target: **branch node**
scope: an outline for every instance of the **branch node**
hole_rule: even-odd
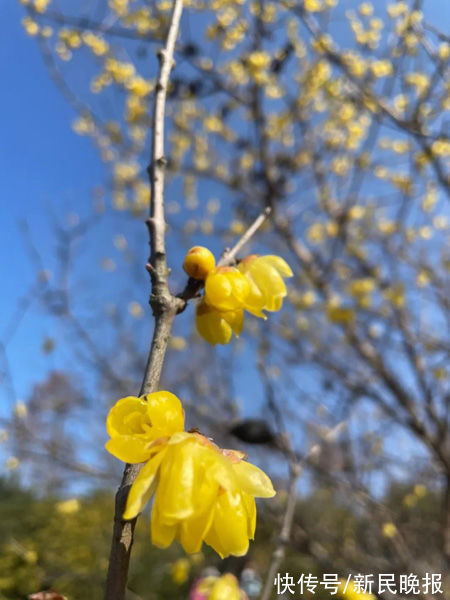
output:
[[[159,167],[165,167],[167,164],[167,160],[165,156],[160,156],[156,161],[156,165]]]
[[[156,271],[153,265],[149,262],[147,262],[145,266],[146,270],[151,274],[153,275],[157,272]]]

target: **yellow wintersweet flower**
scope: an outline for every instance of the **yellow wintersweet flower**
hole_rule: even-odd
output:
[[[56,509],[60,514],[67,515],[75,514],[79,511],[81,506],[79,500],[75,498],[61,501],[56,504]]]
[[[415,88],[417,95],[421,96],[427,91],[430,83],[430,79],[428,75],[418,72],[412,72],[405,75],[405,83],[410,86]]]
[[[59,37],[61,41],[69,48],[74,49],[79,48],[82,42],[82,39],[80,34],[77,30],[73,29],[61,29],[59,33]]]
[[[450,154],[450,144],[447,140],[439,139],[434,142],[433,143],[431,148],[433,153],[434,154],[440,156],[449,156]]]
[[[252,73],[265,69],[270,65],[271,59],[270,55],[265,52],[261,51],[255,51],[250,54],[247,58],[247,63],[249,68]]]
[[[427,488],[425,485],[421,484],[416,484],[414,487],[414,493],[418,498],[422,498],[427,495]]]
[[[370,66],[372,72],[375,77],[379,78],[391,75],[393,74],[393,68],[392,64],[389,60],[385,59],[383,60],[375,60]]]
[[[165,391],[159,391],[139,398],[131,396],[121,399],[113,406],[108,415],[106,424],[107,432],[111,438],[106,444],[106,449],[117,458],[125,462],[136,463],[147,461],[155,453],[154,441],[167,437],[184,430],[184,414],[180,400],[175,395]]]
[[[138,97],[144,97],[148,95],[152,91],[153,87],[153,83],[144,79],[140,76],[134,76],[126,82],[126,87],[130,93]]]
[[[345,600],[376,600],[376,598],[373,594],[361,591],[359,591],[355,584],[351,580],[347,585],[346,581],[341,580],[339,586],[338,591],[338,595]]]
[[[376,287],[376,283],[374,279],[369,277],[365,277],[367,278],[362,278],[353,280],[349,285],[349,290],[351,294],[355,296],[359,296],[371,293]]]
[[[171,565],[171,573],[172,579],[176,584],[181,585],[187,581],[189,577],[190,568],[190,564],[189,560],[185,558],[181,558]]]
[[[199,334],[212,345],[229,343],[233,333],[238,337],[243,330],[244,310],[265,319],[264,311],[278,311],[287,292],[283,278],[292,276],[292,272],[288,264],[280,257],[271,255],[265,256],[251,255],[242,260],[237,267],[224,266],[215,268],[215,260],[213,255],[206,247],[196,246],[188,250],[182,267],[190,277],[204,281],[204,295],[196,309],[196,323]]]
[[[26,418],[28,414],[28,410],[26,405],[22,402],[17,402],[14,406],[14,416],[18,418],[19,419],[24,419]]]
[[[355,318],[355,311],[351,308],[338,305],[331,302],[327,304],[326,310],[327,316],[329,320],[333,323],[342,324],[349,324],[353,322]]]
[[[139,302],[135,301],[131,302],[130,301],[128,308],[130,315],[134,317],[135,318],[141,318],[143,314],[143,310],[142,306]]]
[[[397,534],[397,528],[394,523],[391,522],[387,522],[383,524],[382,528],[382,532],[383,536],[390,539],[391,538],[395,537]]]
[[[243,329],[244,317],[243,309],[232,310],[228,311],[219,311],[210,306],[203,300],[197,304],[196,313],[196,324],[199,334],[212,345],[221,344],[226,344],[230,341],[233,332],[238,338]]]
[[[287,294],[287,292],[283,277],[292,277],[293,273],[288,264],[280,257],[273,255],[260,256],[255,254],[247,257],[239,263],[238,268],[241,273],[245,275],[249,283],[249,292],[246,299],[244,308],[249,312],[254,315],[265,319],[266,317],[262,311],[279,311],[282,305],[283,299]]]
[[[311,242],[315,243],[319,243],[323,241],[325,237],[325,231],[324,227],[322,223],[316,222],[309,227],[307,231],[307,237]]]
[[[200,582],[196,590],[206,600],[247,600],[247,595],[239,587],[238,581],[234,575],[228,573],[219,577],[211,576],[204,579]]]
[[[37,35],[39,32],[39,25],[29,17],[24,17],[21,22],[23,27],[28,35],[33,36]]]
[[[359,6],[359,11],[362,16],[371,16],[373,13],[373,5],[369,2],[365,2]]]
[[[215,259],[210,250],[202,246],[194,246],[186,254],[183,264],[184,271],[192,278],[200,280],[204,280],[215,268]]]
[[[93,53],[97,56],[102,56],[106,54],[109,49],[109,45],[102,37],[91,32],[84,32],[82,35],[82,39],[85,45],[92,50]]]
[[[33,565],[37,563],[38,559],[38,555],[36,551],[34,550],[24,550],[26,551],[22,555],[26,563],[31,564]]]
[[[325,9],[325,5],[323,4],[321,0],[304,0],[304,4],[303,5],[305,10],[309,12],[319,12]]]
[[[220,449],[209,439],[199,433],[184,431],[184,415],[181,403],[177,397],[165,391],[149,394],[141,398],[129,397],[119,400],[109,413],[107,420],[107,429],[111,438],[106,445],[107,450],[122,461],[134,463],[146,461],[130,490],[123,518],[132,519],[136,517],[150,498],[155,495],[151,520],[152,544],[162,548],[168,547],[176,538],[188,553],[198,553],[201,549],[203,541],[212,547],[222,558],[231,554],[240,556],[246,554],[250,540],[254,537],[256,518],[255,497],[271,497],[276,495],[271,482],[264,472],[244,460],[244,455],[237,451]]]
[[[181,336],[172,336],[169,342],[170,346],[170,348],[177,351],[181,351],[185,350],[187,346],[187,342],[185,338]]]
[[[402,284],[394,284],[384,290],[383,295],[388,301],[398,308],[402,308],[405,303],[405,295],[404,288]]]
[[[41,14],[45,12],[50,2],[50,0],[34,0],[33,6],[35,11]]]
[[[250,291],[250,285],[248,279],[237,269],[233,267],[219,267],[207,276],[205,283],[205,302],[211,307],[219,311],[234,311],[243,308],[245,302]]]
[[[9,456],[5,462],[5,465],[7,469],[12,471],[17,469],[19,467],[20,463],[19,459],[18,458],[14,456]]]
[[[197,433],[180,433],[171,438],[166,448],[144,467],[131,490],[124,517],[131,518],[136,516],[151,491],[153,482],[158,480],[151,520],[152,541],[156,546],[166,548],[176,537],[188,554],[200,552],[203,540],[223,558],[231,554],[239,556],[247,554],[249,539],[253,539],[256,521],[256,510],[254,497],[272,497],[275,493],[268,477],[256,467],[242,460],[242,454],[232,451],[221,450],[205,437]]]

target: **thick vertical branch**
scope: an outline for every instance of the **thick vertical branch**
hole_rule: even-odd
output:
[[[175,47],[183,5],[182,0],[174,0],[173,8],[165,47],[158,55],[160,64],[154,103],[152,152],[149,170],[151,193],[149,228],[151,252],[149,266],[152,282],[152,290],[150,302],[155,320],[154,332],[141,388],[140,395],[155,391],[158,387],[173,320],[181,301],[170,294],[167,279],[167,268],[165,246],[164,191],[164,178],[166,162],[164,155],[164,123],[167,88],[172,67]],[[125,468],[121,484],[116,495],[114,525],[105,592],[105,600],[124,600],[130,557],[136,520],[126,521],[122,519],[128,492],[140,469],[140,465],[127,464]]]

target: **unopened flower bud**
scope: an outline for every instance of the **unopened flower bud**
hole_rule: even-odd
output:
[[[198,246],[193,246],[187,253],[184,260],[183,268],[190,277],[200,280],[204,280],[215,267],[215,259],[213,254],[206,247]]]

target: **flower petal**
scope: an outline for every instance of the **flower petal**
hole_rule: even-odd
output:
[[[254,539],[255,532],[256,526],[256,505],[254,497],[249,495],[242,491],[242,499],[247,512],[248,518],[248,527],[247,532],[249,539]]]
[[[160,514],[155,499],[155,502],[152,510],[151,521],[151,538],[154,545],[160,548],[167,548],[173,541],[177,532],[178,524],[168,524],[163,521]]]
[[[188,553],[198,553],[201,549],[203,541],[209,529],[210,529],[214,514],[214,510],[207,510],[197,517],[188,519],[181,522],[179,529],[179,540],[184,549]]]
[[[147,404],[147,412],[151,425],[151,434],[154,439],[165,436],[169,436],[177,432],[184,430],[184,412],[180,400],[173,394],[167,391],[159,391],[147,395],[143,397]]]
[[[276,493],[269,477],[260,469],[256,466],[246,461],[242,461],[232,465],[232,467],[237,477],[238,484],[241,489],[248,494],[255,497],[269,498],[274,496]]]
[[[242,595],[236,578],[231,574],[225,574],[216,581],[212,589],[211,593],[208,597],[208,600],[238,600],[242,599]]]
[[[207,277],[205,284],[205,301],[212,307],[219,309],[225,306],[225,310],[229,309],[228,301],[232,294],[232,283],[230,279],[223,274],[215,272]],[[230,307],[234,309],[234,306]]]
[[[166,458],[161,466],[160,475],[160,480],[155,500],[158,504],[161,515],[165,522],[173,522],[188,518],[194,513],[195,473],[195,455],[194,444],[189,442],[171,446],[170,445]]]
[[[141,416],[142,422],[146,421],[146,404],[142,399],[132,396],[119,399],[114,406],[110,410],[107,417],[106,426],[108,434],[112,437],[116,435],[130,435],[136,433],[144,433],[139,424],[139,416]],[[134,416],[130,420],[130,415]]]
[[[232,334],[232,329],[229,324],[223,317],[224,314],[208,306],[203,301],[197,304],[196,317],[196,324],[199,334],[212,345],[220,344],[224,345],[230,341]]]
[[[229,492],[224,492],[219,497],[217,501],[212,526],[205,539],[206,543],[214,548],[219,554],[223,558],[231,554],[237,556],[243,556],[248,552],[249,541],[247,533],[248,529],[248,516],[246,508],[243,503],[240,493],[233,494]]]
[[[283,298],[287,293],[286,287],[282,277],[274,267],[257,262],[262,259],[255,259],[251,266],[251,274],[253,279],[265,298],[264,305],[264,310],[275,311],[280,309],[280,298]]]
[[[249,284],[245,276],[237,269],[233,267],[219,267],[216,271],[208,276],[205,282],[205,303],[219,311],[224,311],[235,310],[243,307],[244,302],[249,292]]]
[[[262,311],[265,306],[265,297],[253,279],[250,271],[248,269],[245,273],[250,285],[250,291],[245,301],[244,307],[247,311],[256,316],[265,320],[267,319],[266,315]]]
[[[282,258],[278,256],[274,255],[266,255],[261,257],[258,259],[274,268],[279,272],[281,276],[286,277],[292,277],[293,273],[290,267],[286,261]]]
[[[222,313],[223,318],[230,326],[237,338],[242,333],[244,322],[244,313],[242,309],[234,311],[229,311]]]
[[[122,435],[111,438],[105,445],[106,450],[120,460],[127,463],[139,463],[147,461],[150,457],[153,451],[149,447],[148,441],[141,437],[129,435]]]
[[[137,476],[129,492],[125,510],[123,516],[124,519],[133,519],[138,515],[155,490],[157,473],[163,459],[167,451],[165,449],[158,453],[145,464]]]

